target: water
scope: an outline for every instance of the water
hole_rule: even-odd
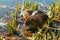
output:
[[[13,9],[10,8],[15,7],[16,4],[18,3],[22,3],[22,0],[0,0],[0,18],[4,16],[4,15],[8,13],[9,15],[10,13]],[[55,0],[41,0],[43,1],[39,0],[29,0],[32,2],[37,2],[35,1],[39,2],[50,5],[51,3],[57,1]],[[3,6],[2,7],[2,5],[3,5]],[[2,12],[2,10],[3,10],[3,11]]]

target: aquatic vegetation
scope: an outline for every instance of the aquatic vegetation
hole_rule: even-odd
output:
[[[53,3],[49,6],[49,12],[48,10],[47,15],[50,17],[48,18],[53,18],[54,15],[60,12],[60,4],[59,6],[60,2],[56,2],[56,3],[57,4]]]
[[[18,8],[17,12],[18,11],[20,10],[21,12],[21,9],[26,10],[24,9],[29,9],[34,10],[34,11],[38,9],[38,3],[36,2],[32,2],[29,0],[27,1],[22,1],[24,2],[20,4],[16,4],[16,8]]]
[[[34,40],[37,40],[38,39],[38,40],[43,40],[43,39],[46,39],[47,40],[51,39],[51,40],[55,40],[56,39],[56,40],[59,40],[60,36],[59,36],[60,34],[59,33],[60,33],[60,26],[59,25],[60,25],[60,23],[59,23],[60,21],[59,20],[60,20],[60,11],[59,11],[59,5],[58,6],[55,6],[56,4],[53,3],[52,5],[53,7],[51,7],[51,10],[48,12],[49,19],[48,19],[48,24],[50,24],[51,23],[52,24],[52,26],[50,25],[50,27],[52,27],[53,26],[54,28],[51,28],[52,29],[54,30],[54,32],[50,31],[51,33],[49,33],[47,32],[43,34],[39,30],[38,32],[40,32],[40,34],[37,34],[37,35],[35,34],[35,36],[33,37],[34,38]],[[41,35],[45,35],[43,37],[41,37],[41,39],[39,39],[40,36],[39,35],[41,34]],[[50,29],[50,28],[48,28],[49,27],[47,24],[45,27],[48,26],[46,30],[48,31],[48,29]],[[56,35],[57,32],[57,36],[59,36],[59,37],[56,38],[55,34]],[[53,23],[53,20],[55,20],[56,22]],[[56,28],[54,27],[58,27],[59,29]],[[59,22],[57,23],[57,21]],[[42,31],[42,29],[40,29]],[[37,38],[35,36],[37,36]],[[58,33],[57,30],[58,30]],[[48,36],[48,35],[50,35]],[[51,23],[52,22],[52,23]],[[52,23],[53,23],[53,24]],[[55,29],[54,29],[55,28]],[[46,33],[47,33],[47,34]],[[38,35],[38,36],[37,35]],[[44,37],[45,37],[45,38]],[[50,37],[50,38],[49,38]],[[35,38],[36,38],[36,39]]]
[[[49,12],[48,17],[50,15],[51,17],[49,17],[49,19],[48,19],[48,24],[45,27],[47,26],[47,28],[45,29],[45,32],[43,32],[43,29],[39,29],[40,31],[37,32],[37,33],[33,34],[32,38],[27,38],[32,40],[44,40],[44,39],[49,40],[50,39],[50,40],[53,40],[53,39],[59,39],[60,37],[55,38],[56,36],[55,35],[56,35],[56,32],[58,30],[58,33],[60,33],[60,30],[55,28],[55,29],[54,28],[50,28],[49,25],[51,22],[53,22],[53,20],[56,20],[57,21],[60,22],[59,20],[60,20],[60,15],[59,14],[60,14],[59,12],[59,7],[58,6],[55,6],[55,4],[54,3],[52,4],[50,12],[51,11],[51,14]],[[47,31],[50,29],[51,30],[50,33],[48,32]],[[54,25],[54,27],[57,25],[57,22],[56,25],[52,24],[52,25]],[[54,32],[51,29],[53,29],[54,30]],[[41,32],[43,32],[43,34]],[[59,34],[57,36],[59,36]],[[58,15],[57,14],[58,14]],[[51,16],[52,15],[52,16]],[[59,24],[59,23],[58,24]],[[59,28],[59,27],[58,27]]]
[[[38,7],[37,2],[33,2],[27,1],[29,2],[24,2],[24,5],[25,9],[37,10],[38,9],[37,5]]]
[[[12,12],[11,14],[11,18],[7,24],[8,32],[9,33],[7,34],[14,35],[15,31],[16,32],[17,25],[16,21],[17,23],[17,12]]]
[[[46,13],[48,15],[49,18],[48,19],[46,24],[44,23],[44,25],[42,25],[44,27],[41,29],[38,28],[38,30],[37,30],[38,31],[32,34],[31,34],[32,35],[31,38],[27,37],[25,35],[23,35],[24,36],[28,39],[31,39],[31,40],[49,40],[50,39],[51,40],[55,39],[55,38],[59,40],[60,37],[60,34],[59,34],[60,33],[60,5],[59,5],[60,3],[56,3],[56,4],[54,3],[51,4],[51,5],[49,6],[49,10],[47,11],[47,13]],[[7,24],[8,32],[9,35],[16,35],[16,34],[19,34],[21,32],[17,33],[17,27],[19,26],[17,25],[17,20],[18,18],[17,17],[19,13],[21,13],[21,10],[22,10],[22,13],[25,9],[30,9],[34,11],[38,10],[38,3],[37,2],[30,2],[30,1],[28,1],[26,2],[26,1],[23,1],[24,3],[18,4],[16,5],[15,11],[11,13],[11,18]],[[25,31],[25,34],[28,34],[28,36],[30,36],[30,32],[27,31],[26,30],[25,28],[22,28],[23,31],[22,34],[24,34]],[[56,32],[58,30],[57,36],[56,36]],[[32,25],[34,26],[35,24],[34,25],[30,23]],[[44,22],[45,20],[43,20]],[[29,23],[27,23],[28,25]],[[35,21],[32,19],[32,20]],[[22,8],[22,7],[24,7]],[[29,21],[29,19],[28,20]],[[37,19],[36,19],[38,21]],[[21,31],[21,30],[19,29]],[[38,18],[38,17],[37,17]],[[40,19],[41,20],[41,19]],[[40,25],[41,26],[41,25]],[[28,27],[27,27],[28,28]],[[32,28],[32,27],[31,27]]]

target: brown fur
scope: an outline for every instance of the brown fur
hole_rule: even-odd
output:
[[[46,14],[44,14],[42,11],[39,11],[36,13],[36,15],[32,16],[29,17],[29,18],[28,17],[25,23],[26,26],[28,26],[29,28],[35,29],[39,27],[39,28],[42,28],[43,25],[45,24],[46,21],[47,21],[48,17]],[[37,26],[39,26],[37,27]]]
[[[37,11],[36,15],[28,17],[25,21],[24,23],[25,27],[23,27],[22,31],[25,36],[29,35],[27,34],[32,35],[31,33],[35,33],[36,32],[38,28],[42,28],[46,21],[47,21],[48,17],[45,13],[41,11]]]

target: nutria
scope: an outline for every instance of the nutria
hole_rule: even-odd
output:
[[[35,11],[35,14],[30,16],[25,20],[24,25],[22,28],[22,31],[21,31],[23,35],[27,37],[30,36],[31,38],[33,32],[34,34],[38,29],[39,27],[40,29],[44,27],[43,26],[47,20],[48,18],[48,17],[45,13],[41,11],[37,11],[36,13]],[[29,34],[29,35],[28,36],[28,34]]]
[[[25,21],[25,26],[28,26],[29,28],[31,28],[31,29],[35,29],[39,27],[39,28],[42,28],[42,26],[44,25],[48,18],[48,16],[44,12],[41,11],[38,11],[35,13],[35,15],[32,16],[32,15],[26,19],[26,21]],[[37,26],[39,26],[37,27]]]

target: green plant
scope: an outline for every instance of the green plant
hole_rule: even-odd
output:
[[[29,9],[36,10],[38,9],[38,6],[37,2],[33,2],[27,1],[28,2],[24,1],[24,5],[25,9]]]
[[[17,24],[17,13],[18,15],[17,10],[16,12],[12,12],[11,14],[11,18],[7,24],[8,32],[8,33],[12,35],[16,32]]]
[[[34,11],[37,10],[38,10],[38,3],[36,2],[30,2],[30,0],[29,1],[25,2],[27,1],[23,1],[23,3],[19,4],[16,5],[15,12],[12,12],[11,15],[12,20],[11,18],[10,20],[7,24],[8,32],[13,35],[14,33],[15,31],[16,33],[16,27],[17,27],[16,23],[17,21],[17,17],[18,13],[22,10],[23,11],[26,9],[30,9]],[[51,32],[51,33],[46,32],[49,31],[47,30],[52,28],[50,28],[46,28],[44,32],[43,31],[43,27],[42,29],[38,29],[37,33],[34,33],[31,40],[45,40],[43,39],[49,40],[49,39],[53,40],[54,36],[55,38],[55,33]],[[60,4],[59,6],[60,3],[55,3],[57,4],[52,3],[52,5],[51,5],[49,10],[51,11],[47,11],[47,15],[49,16],[48,22],[47,26],[48,24],[48,27],[49,27],[49,23],[53,21],[52,19],[55,18],[53,16],[57,13],[59,13],[60,11]],[[60,27],[58,31],[59,31],[60,34]],[[24,6],[23,10],[22,7],[22,6]],[[45,25],[45,27],[46,27],[46,26]],[[42,32],[43,32],[43,33],[42,34]]]
[[[28,9],[34,10],[34,11],[38,9],[38,3],[36,2],[32,2],[29,0],[25,1],[25,0],[22,1],[24,2],[20,4],[16,4],[16,8],[18,8],[18,12],[20,10],[21,11],[23,7],[23,10]]]

